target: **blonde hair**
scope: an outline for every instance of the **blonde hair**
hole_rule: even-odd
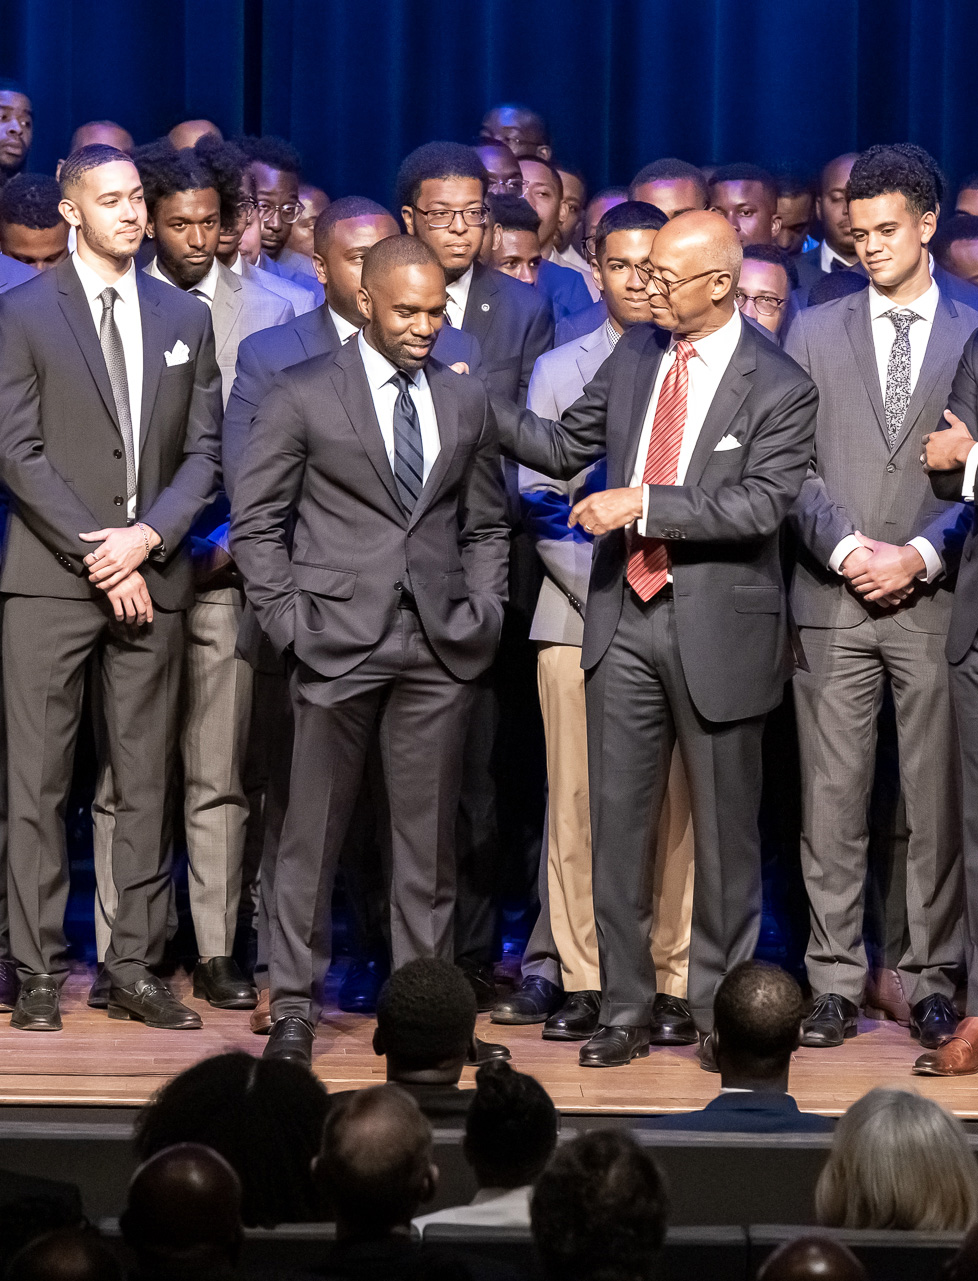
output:
[[[914,1092],[875,1088],[853,1104],[837,1124],[830,1155],[817,1183],[815,1197],[819,1224],[853,1229],[966,1230],[978,1220],[978,1165],[960,1122],[935,1102]]]

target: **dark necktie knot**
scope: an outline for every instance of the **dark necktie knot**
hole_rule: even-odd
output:
[[[410,394],[410,390],[414,385],[414,381],[408,373],[402,370],[398,370],[389,381],[394,384],[400,393]]]

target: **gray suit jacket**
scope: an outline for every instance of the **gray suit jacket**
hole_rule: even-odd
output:
[[[679,650],[692,699],[699,713],[710,721],[731,721],[762,715],[778,705],[793,667],[779,552],[779,530],[808,473],[818,395],[810,379],[781,349],[744,324],[739,343],[719,385],[693,451],[683,485],[653,486],[644,536],[667,541],[672,565]],[[576,403],[553,423],[494,399],[502,449],[520,461],[546,473],[570,478],[607,452],[609,489],[630,485],[638,444],[660,361],[671,336],[650,326],[635,326],[620,341]],[[596,539],[581,662],[587,670],[601,660],[617,629],[623,605],[628,548],[624,529]],[[740,448],[716,449],[725,435],[738,439]]]
[[[949,572],[931,584],[918,584],[907,603],[895,612],[897,623],[911,631],[945,633],[949,620],[955,571],[970,516],[961,504],[938,501],[919,462],[921,436],[938,427],[964,344],[978,324],[978,311],[941,294],[925,355],[900,436],[891,451],[870,321],[868,292],[864,291],[803,311],[789,333],[785,349],[810,374],[820,392],[812,472],[791,512],[791,522],[800,544],[791,593],[792,612],[800,627],[854,627],[871,615],[892,612],[865,604],[840,575],[826,567],[839,541],[858,530],[869,537],[900,545],[919,535],[927,539],[942,558]]]
[[[250,280],[287,301],[292,305],[297,317],[315,309],[317,301],[314,291],[290,277],[282,276],[253,265],[241,256],[240,262],[242,277]]]
[[[112,390],[92,313],[70,258],[0,298],[0,474],[14,498],[0,590],[8,593],[74,599],[102,599],[105,595],[89,583],[83,559],[93,548],[78,537],[81,532],[126,525],[126,464]],[[140,271],[137,276],[143,343],[143,363],[137,517],[160,533],[167,551],[140,567],[155,605],[170,610],[186,608],[193,602],[193,581],[184,539],[198,514],[216,494],[219,474],[221,387],[209,314],[200,302]],[[191,355],[186,362],[168,367],[163,356],[182,340]]]
[[[32,268],[8,256],[0,254],[0,294],[33,278],[39,274]]]
[[[440,434],[441,448],[415,510],[408,516],[401,504],[357,344],[352,342],[333,354],[316,357],[280,372],[260,407],[250,434],[232,500],[231,547],[262,629],[280,655],[291,646],[298,658],[323,677],[342,676],[371,652],[393,624],[403,583],[409,580],[427,640],[449,671],[461,680],[471,680],[491,664],[501,632],[510,533],[505,522],[495,423],[482,381],[455,374],[432,359],[426,368]]]
[[[567,592],[585,604],[592,558],[592,540],[565,526],[563,536],[555,536],[556,509],[568,515],[593,468],[587,468],[569,481],[553,479],[521,466],[519,476],[520,491],[524,498],[524,527],[529,532],[546,571],[529,633],[532,640],[578,646],[583,645],[584,619],[571,605]],[[604,322],[595,331],[538,357],[531,379],[527,401],[528,409],[544,418],[557,419],[580,395],[613,350]],[[548,520],[537,522],[534,518],[533,498],[548,494],[556,501],[548,506]]]

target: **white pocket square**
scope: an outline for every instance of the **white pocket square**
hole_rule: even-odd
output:
[[[741,448],[743,443],[736,438],[730,435],[725,435],[715,448],[714,452],[726,451]]]
[[[165,351],[164,356],[167,367],[171,367],[183,364],[188,362],[190,358],[190,352],[188,347],[181,339],[174,344],[172,351]]]

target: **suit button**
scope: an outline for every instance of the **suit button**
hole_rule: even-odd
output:
[[[399,592],[403,592],[403,584],[401,581],[397,581],[394,585],[395,591]]]
[[[892,473],[896,470],[895,465],[891,463],[892,464],[888,464],[886,469],[888,473]]]
[[[115,505],[120,506],[123,504],[124,500],[122,496],[116,495],[113,500]]]
[[[123,456],[123,451],[117,448],[113,450],[113,457],[120,460]]]

